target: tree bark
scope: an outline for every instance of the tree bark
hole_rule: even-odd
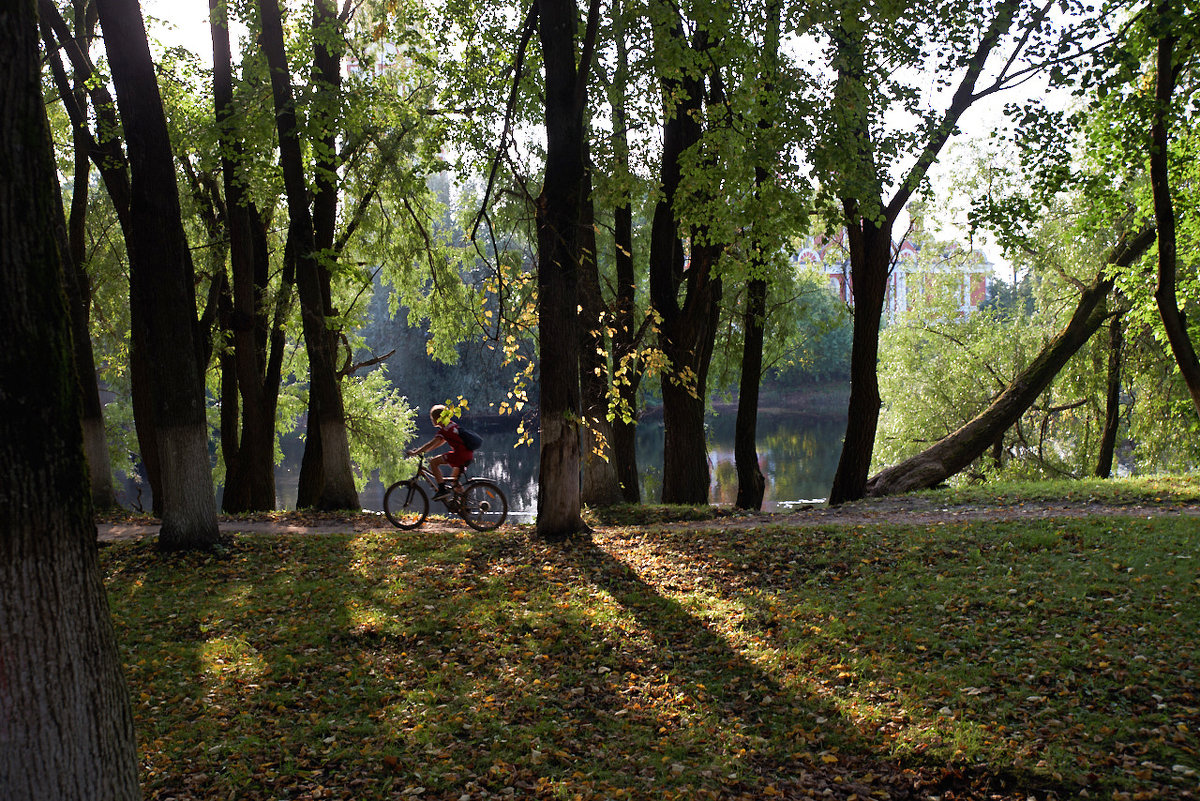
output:
[[[209,454],[203,375],[203,342],[197,324],[193,269],[182,223],[171,145],[140,9],[136,0],[99,0],[98,6],[130,160],[130,227],[127,245],[130,267],[133,344],[144,343],[152,390],[154,421],[162,483],[159,546],[167,550],[212,548],[219,540]]]
[[[131,187],[127,160],[120,141],[121,124],[107,82],[98,79],[89,55],[90,34],[84,31],[74,36],[52,0],[39,0],[39,11],[42,33],[57,89],[71,121],[75,136],[85,139],[89,157],[96,166],[112,203],[125,240],[132,236],[130,224]],[[153,410],[149,361],[145,355],[148,348],[140,328],[131,329],[130,363],[131,395],[136,433],[142,463],[151,490],[154,513],[162,515],[162,482]],[[72,88],[59,57],[59,49],[67,54],[75,74],[75,85],[87,87],[87,95],[91,101],[96,133],[91,132],[88,112]],[[90,17],[83,25],[90,28]]]
[[[1178,304],[1176,289],[1177,256],[1175,216],[1171,194],[1168,164],[1170,140],[1168,119],[1175,82],[1174,53],[1176,37],[1168,36],[1158,39],[1156,52],[1157,64],[1155,103],[1150,145],[1150,174],[1156,225],[1158,229],[1158,266],[1155,298],[1169,343],[1194,406],[1200,413],[1200,363]],[[1160,16],[1166,16],[1169,4],[1164,3],[1159,6]]]
[[[1097,477],[1107,479],[1111,475],[1120,420],[1121,373],[1123,351],[1123,315],[1117,313],[1110,319],[1106,390],[1105,419],[1095,473]]]
[[[90,168],[84,138],[76,132],[72,203],[69,220],[65,218],[60,195],[57,215],[64,276],[73,335],[75,367],[80,382],[81,418],[86,459],[89,469],[89,485],[93,506],[98,509],[109,509],[117,505],[94,357],[90,333],[91,283],[84,265],[86,254],[85,234]]]
[[[337,376],[333,344],[326,321],[326,296],[322,286],[321,269],[312,213],[310,209],[295,105],[284,47],[281,17],[277,0],[258,0],[263,27],[261,41],[270,71],[282,167],[290,217],[289,237],[293,238],[296,261],[296,277],[305,343],[310,362],[310,391],[308,427],[298,506],[326,509],[358,509],[360,505],[353,478],[344,408]],[[311,459],[309,449],[317,450]]]
[[[113,801],[141,798],[133,720],[99,568],[83,450],[78,384],[72,360],[72,334],[61,279],[64,270],[54,230],[57,177],[42,97],[36,35],[36,4],[30,0],[15,0],[0,17],[0,102],[6,134],[0,141],[0,279],[5,289],[0,295],[0,417],[0,729],[0,797],[21,801],[79,798]]]
[[[767,291],[765,243],[756,235],[751,245],[751,276],[746,285],[746,304],[743,317],[743,354],[739,386],[738,407],[735,429],[735,462],[738,484],[735,506],[741,509],[761,509],[765,492],[766,481],[759,465],[756,443],[757,431],[757,417],[762,370]],[[764,135],[770,131],[774,115],[766,107],[776,82],[782,4],[776,0],[767,4],[764,46],[765,78],[763,82],[760,116],[757,125],[758,132]],[[755,168],[755,192],[760,195],[772,174],[765,165],[757,164]]]
[[[266,302],[267,269],[257,257],[253,229],[254,209],[245,194],[239,172],[243,144],[235,129],[232,63],[227,3],[217,0],[209,0],[210,24],[214,52],[213,83],[215,115],[218,124],[225,212],[224,219],[228,238],[232,289],[223,319],[233,341],[233,356],[222,356],[222,431],[226,478],[222,507],[228,513],[274,510],[276,503],[274,468],[275,422],[279,383],[272,385],[268,373]],[[230,406],[234,414],[225,414]]]
[[[722,287],[715,271],[720,247],[706,243],[706,238],[693,230],[690,261],[686,261],[674,205],[682,177],[681,156],[700,140],[702,131],[697,118],[703,102],[703,81],[687,72],[681,77],[662,75],[663,95],[671,105],[665,114],[659,200],[656,206],[651,228],[650,279],[651,302],[660,319],[659,343],[670,364],[662,378],[664,429],[663,503],[703,505],[709,501],[710,473],[704,428],[707,376],[713,349]],[[660,33],[662,39],[687,49],[681,21]],[[679,287],[687,286],[683,304],[678,303]]]
[[[541,420],[539,483],[536,529],[541,538],[558,541],[587,530],[581,516],[580,462],[580,419],[581,415],[578,298],[580,261],[579,230],[585,182],[584,143],[584,91],[587,63],[576,68],[576,33],[579,17],[574,0],[538,0],[539,35],[543,53],[545,76],[546,167],[542,190],[537,202],[539,351]]]
[[[735,462],[738,479],[738,486],[735,507],[742,509],[761,509],[765,492],[765,478],[759,466],[756,443],[757,411],[761,379],[767,285],[765,279],[753,278],[747,284],[746,306],[743,317],[743,355],[739,387],[738,406],[735,428]]]
[[[1124,238],[1113,248],[1094,281],[1083,293],[1068,324],[983,412],[921,453],[882,471],[871,479],[866,489],[868,495],[875,497],[934,487],[959,472],[985,452],[998,436],[1015,424],[1046,388],[1066,363],[1103,323],[1107,316],[1103,305],[1114,283],[1108,275],[1110,265],[1126,267],[1142,255],[1155,239],[1154,229],[1149,229]]]
[[[614,333],[612,342],[614,379],[620,412],[613,421],[613,456],[622,497],[626,503],[639,504],[641,500],[636,447],[637,419],[637,392],[642,376],[641,361],[638,357],[638,327],[635,316],[637,306],[635,265],[633,255],[633,230],[630,191],[626,182],[621,190],[621,201],[614,211],[614,257],[616,280]],[[614,154],[619,170],[626,175],[630,174],[630,159],[627,128],[626,95],[628,79],[628,47],[623,25],[623,10],[617,3],[613,8],[613,33],[617,55],[617,64],[610,97],[614,120]]]
[[[584,419],[582,448],[581,501],[588,506],[603,507],[621,503],[622,497],[613,452],[614,428],[608,417],[608,394],[610,371],[608,360],[608,339],[605,333],[608,323],[608,313],[603,300],[599,278],[590,173],[585,173],[583,197],[579,230],[581,241],[580,251],[579,314],[581,399]]]
[[[829,505],[836,505],[863,497],[876,435],[881,402],[877,371],[879,334],[890,266],[892,223],[886,219],[880,222],[860,218],[851,222],[847,229],[851,263],[851,279],[854,303],[850,376],[851,386],[843,448],[830,492]],[[847,217],[853,219],[855,212],[847,211]]]
[[[850,248],[851,276],[854,304],[854,328],[851,360],[851,389],[843,448],[828,500],[832,506],[864,496],[877,430],[880,405],[877,370],[879,331],[891,260],[891,236],[895,221],[951,136],[963,114],[980,96],[975,87],[993,50],[1010,27],[1021,4],[1018,0],[1004,0],[994,9],[994,16],[973,51],[950,103],[939,124],[930,129],[915,160],[890,201],[883,202],[883,180],[879,173],[865,99],[871,96],[863,50],[864,31],[858,19],[845,19],[835,34],[839,65],[834,101],[844,116],[837,149],[851,154],[843,172],[868,185],[866,189],[847,191],[842,201]]]

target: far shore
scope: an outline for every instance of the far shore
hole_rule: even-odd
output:
[[[849,382],[825,382],[792,389],[764,388],[759,400],[758,410],[760,414],[793,415],[812,419],[833,420],[845,420],[849,394]],[[469,413],[463,417],[472,425],[500,428],[514,427],[523,419],[527,421],[527,426],[536,419],[536,407],[528,407],[524,415],[506,415],[479,413]],[[736,414],[738,406],[738,395],[721,393],[714,398],[711,404],[712,412],[721,415]],[[662,405],[652,405],[639,410],[638,419],[653,421],[662,419]]]

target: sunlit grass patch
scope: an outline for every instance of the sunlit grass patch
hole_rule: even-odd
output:
[[[1189,521],[1179,519],[1093,518],[916,526],[626,528],[597,532],[593,542],[551,547],[521,533],[375,532],[350,536],[239,537],[222,556],[162,556],[143,545],[119,545],[101,552],[133,697],[147,794],[150,799],[418,798],[763,798],[827,785],[864,798],[917,793],[913,781],[941,782],[967,797],[984,785],[1004,797],[1072,797],[1082,790],[1180,799],[1196,793],[1200,603],[1200,544]]]

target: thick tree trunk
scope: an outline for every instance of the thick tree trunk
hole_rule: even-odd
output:
[[[1117,314],[1112,317],[1109,326],[1109,339],[1106,390],[1105,421],[1099,451],[1095,476],[1108,479],[1111,475],[1120,420],[1121,371],[1123,352],[1123,315]]]
[[[585,182],[583,97],[576,65],[575,43],[578,14],[574,0],[543,0],[539,4],[539,33],[545,65],[545,115],[547,150],[545,174],[541,196],[537,200],[540,397],[541,428],[537,532],[544,539],[561,540],[587,529],[581,518],[580,459],[580,337],[578,329],[579,229]]]
[[[959,472],[984,453],[995,439],[1014,424],[1042,393],[1066,363],[1106,320],[1104,302],[1113,285],[1112,279],[1107,277],[1109,265],[1127,266],[1140,257],[1155,239],[1152,229],[1124,238],[1111,252],[1092,284],[1084,291],[1068,324],[985,410],[963,426],[922,452],[877,474],[868,482],[867,495],[881,496],[934,487]]]
[[[211,548],[219,539],[209,457],[201,339],[196,320],[195,279],[182,223],[171,145],[140,9],[136,0],[100,0],[98,4],[130,161],[131,194],[129,235],[126,241],[130,264],[131,312],[135,346],[143,341],[152,388],[153,415],[161,473],[162,522],[158,544],[165,549]]]
[[[266,270],[260,269],[254,246],[253,209],[238,177],[242,150],[241,139],[233,132],[233,84],[228,12],[225,2],[209,0],[210,26],[214,51],[213,80],[215,115],[219,125],[226,228],[230,249],[231,293],[223,324],[232,332],[233,357],[222,356],[222,392],[227,396],[222,405],[223,452],[227,466],[223,508],[228,513],[273,510],[276,505],[274,470],[275,421],[278,389],[268,386],[266,341]],[[231,405],[242,414],[226,415],[226,407]]]
[[[604,507],[621,503],[622,497],[613,452],[614,428],[608,417],[608,394],[610,371],[608,360],[609,347],[604,331],[608,324],[608,314],[602,298],[598,267],[590,175],[586,176],[579,229],[581,241],[580,247],[579,314],[581,399],[584,418],[582,450],[581,497],[583,503],[592,507]]]
[[[344,410],[336,369],[333,345],[326,322],[326,294],[323,289],[312,213],[310,208],[296,113],[283,40],[282,24],[277,0],[259,0],[263,28],[261,41],[270,71],[280,147],[280,161],[283,172],[296,259],[296,282],[300,300],[303,332],[310,363],[309,437],[306,443],[306,456],[302,465],[301,488],[305,492],[298,497],[298,506],[322,509],[358,509],[360,505],[354,482]],[[309,447],[319,447],[319,459],[310,459],[307,454]],[[304,474],[306,466],[311,473],[307,480]]]
[[[1171,195],[1168,164],[1170,143],[1168,122],[1174,86],[1174,36],[1157,40],[1156,102],[1150,142],[1150,173],[1156,225],[1158,229],[1158,266],[1155,298],[1169,343],[1194,406],[1200,413],[1200,363],[1177,300],[1176,283],[1177,260],[1175,215]],[[1167,7],[1164,3],[1159,12],[1165,15]]]
[[[115,801],[140,798],[133,720],[99,568],[83,450],[77,378],[72,360],[72,334],[60,277],[63,269],[54,233],[56,174],[42,98],[36,37],[36,4],[30,0],[15,0],[0,17],[0,103],[7,133],[0,141],[0,280],[5,289],[0,298],[0,444],[0,787],[0,797],[17,801],[53,801],[82,798]]]

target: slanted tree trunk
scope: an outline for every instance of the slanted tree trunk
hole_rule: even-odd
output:
[[[75,369],[80,381],[81,419],[86,459],[89,469],[90,492],[93,506],[99,509],[116,507],[116,498],[109,454],[90,331],[91,301],[91,283],[84,264],[86,253],[85,235],[90,168],[84,137],[77,132],[74,138],[75,149],[73,191],[69,220],[63,217],[61,198],[58,207],[59,227],[66,233],[60,244],[74,346]]]
[[[130,227],[126,242],[130,264],[131,312],[134,351],[144,343],[152,390],[154,426],[160,463],[162,523],[158,543],[163,549],[200,549],[213,547],[219,539],[210,462],[203,377],[203,343],[197,322],[194,273],[182,223],[171,145],[141,13],[137,0],[99,0],[98,6],[130,160]]]
[[[88,798],[98,801],[124,801],[141,798],[133,720],[98,562],[80,422],[78,383],[72,359],[71,325],[61,282],[64,269],[55,235],[57,179],[42,97],[35,2],[14,0],[0,17],[0,100],[7,131],[0,143],[0,307],[0,483],[0,798],[39,801]]]
[[[97,168],[113,206],[125,240],[131,236],[130,221],[131,188],[127,161],[120,142],[121,124],[106,81],[96,79],[96,72],[88,54],[91,38],[88,32],[93,17],[77,22],[78,33],[74,36],[52,0],[39,0],[39,11],[42,33],[56,87],[70,119],[75,137],[84,140],[87,154]],[[141,459],[152,494],[153,508],[156,514],[162,515],[162,486],[150,388],[149,365],[145,354],[149,345],[142,341],[140,328],[131,331],[130,373],[135,427]],[[67,54],[75,74],[75,86],[85,87],[92,106],[92,117],[68,79],[59,57],[59,49]],[[89,127],[91,117],[95,118],[95,134]],[[88,433],[89,442],[97,435]]]
[[[1104,428],[1102,433],[1095,476],[1107,479],[1111,475],[1120,420],[1121,367],[1123,354],[1123,315],[1118,313],[1111,318],[1109,325],[1109,338],[1107,368],[1105,416]]]
[[[984,453],[997,437],[1014,425],[1046,388],[1066,363],[1103,323],[1107,316],[1104,304],[1114,282],[1108,275],[1108,265],[1127,266],[1140,257],[1154,240],[1154,230],[1150,229],[1125,238],[1112,250],[1092,284],[1084,291],[1068,324],[984,411],[967,423],[922,452],[877,474],[868,482],[867,494],[875,497],[934,487],[959,472]]]
[[[289,236],[295,244],[296,277],[305,343],[310,362],[310,392],[308,429],[298,505],[322,509],[358,509],[360,504],[354,483],[344,408],[337,375],[333,343],[326,321],[327,303],[323,286],[313,217],[310,207],[295,105],[284,47],[281,17],[277,0],[259,0],[262,23],[261,42],[270,71],[280,151],[290,221]]]
[[[581,414],[578,297],[580,262],[579,230],[585,189],[584,116],[587,61],[576,67],[576,32],[579,18],[574,0],[540,0],[538,4],[538,31],[543,53],[545,85],[546,165],[542,191],[537,200],[538,292],[541,432],[536,532],[547,540],[561,540],[586,530],[581,515],[580,472],[580,418]]]
[[[1175,36],[1166,36],[1158,40],[1155,103],[1150,145],[1150,173],[1156,225],[1158,229],[1158,265],[1155,298],[1169,343],[1195,408],[1200,412],[1200,363],[1178,304],[1176,289],[1177,253],[1175,216],[1171,194],[1168,164],[1170,142],[1168,118],[1171,113],[1171,102],[1174,89],[1176,69],[1174,62]],[[1159,5],[1160,17],[1168,15],[1169,3]]]

